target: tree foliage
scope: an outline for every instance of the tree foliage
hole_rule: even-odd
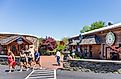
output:
[[[59,41],[57,42],[57,46],[56,50],[61,50],[61,51],[65,49],[66,46],[64,42],[63,41]]]
[[[79,31],[82,33],[87,32],[93,30],[101,28],[105,26],[105,22],[101,21],[97,21],[93,23],[92,22],[91,26],[84,26],[82,30]]]
[[[61,40],[66,44],[68,44],[68,39],[69,38],[65,37]]]
[[[97,29],[101,28],[105,26],[105,22],[101,21],[98,21],[91,24],[91,30]]]
[[[82,30],[80,32],[82,33],[87,32],[91,30],[90,26],[84,26]]]
[[[66,37],[65,37],[61,40],[63,41],[57,41],[57,46],[56,50],[61,50],[62,51],[67,48],[68,44],[67,46],[68,42],[68,38]]]
[[[39,47],[39,51],[44,54],[45,53],[47,53],[47,51],[52,51],[56,48],[57,44],[56,45],[56,40],[54,40],[54,39],[50,37],[45,37],[47,38],[43,39]]]

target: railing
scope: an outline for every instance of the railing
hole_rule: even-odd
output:
[[[8,64],[8,60],[7,55],[0,55],[0,64],[7,65]],[[15,60],[17,64],[18,66],[20,61],[20,56],[15,56]]]

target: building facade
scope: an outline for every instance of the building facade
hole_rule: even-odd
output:
[[[16,56],[19,56],[19,53],[21,49],[29,48],[31,45],[33,47],[33,51],[36,47],[37,49],[37,40],[38,42],[37,37],[29,35],[14,34],[0,34],[0,55],[7,55],[8,51],[12,51]]]
[[[107,26],[102,28],[87,32],[81,34],[83,38],[82,38],[80,43],[81,47],[81,49],[82,49],[84,53],[86,53],[88,58],[89,58],[91,53],[91,58],[96,58],[105,59],[109,59],[116,60],[121,59],[121,23],[117,23],[119,24],[110,25],[112,26]]]
[[[121,59],[121,23],[117,23],[119,24],[116,24],[108,26],[94,30],[87,32],[83,33],[80,35],[70,38],[69,39],[69,44],[70,48],[75,47],[76,50],[78,46],[78,44],[79,44],[81,51],[82,54],[84,58],[102,59],[117,60]]]

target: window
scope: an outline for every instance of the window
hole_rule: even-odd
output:
[[[15,54],[13,55],[17,55],[17,49],[15,45],[11,46],[11,49],[10,50]]]
[[[0,55],[7,55],[7,47],[5,46],[1,46],[0,44]]]

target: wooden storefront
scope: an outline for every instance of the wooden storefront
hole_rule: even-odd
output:
[[[99,38],[96,38],[98,37],[94,35],[90,36],[89,35],[84,37],[83,36],[82,40],[81,40],[79,45],[82,45],[80,46],[83,54],[87,54],[84,56],[87,58],[99,58],[100,51],[101,43],[99,40]]]
[[[92,51],[92,58],[108,59],[116,60],[121,59],[121,23],[117,24],[116,24],[102,28],[98,29],[88,32],[81,34],[83,38],[82,39],[80,45],[81,43],[81,48],[84,52],[85,47],[87,49],[87,53],[88,52]],[[93,35],[94,37],[94,39],[90,39]],[[99,42],[94,42],[97,40]],[[90,48],[91,46],[91,50]]]
[[[0,44],[1,44],[0,48],[1,46],[1,50],[0,54],[3,55],[7,55],[7,52],[11,50],[16,56],[18,56],[21,49],[24,49],[28,47],[29,49],[29,45],[30,45],[34,44],[28,40],[23,36],[12,36],[8,37],[0,39]]]

